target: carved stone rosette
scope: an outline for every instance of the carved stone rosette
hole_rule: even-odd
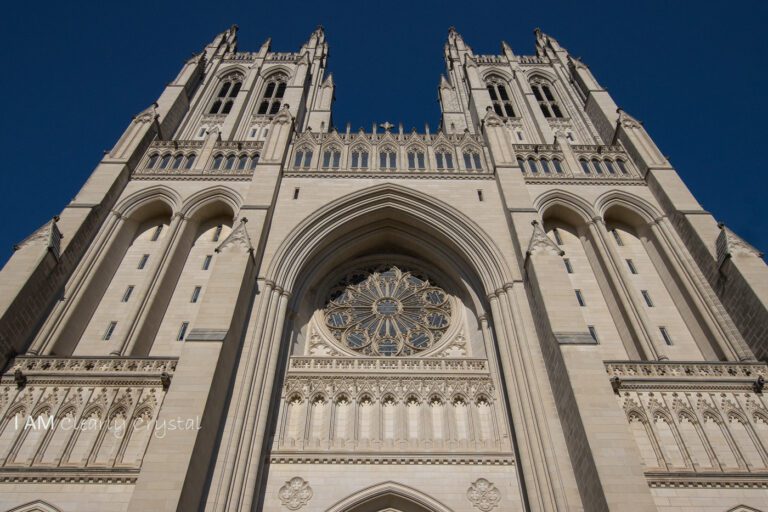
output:
[[[294,477],[285,483],[279,490],[278,494],[282,504],[284,506],[290,510],[297,510],[306,505],[313,496],[313,492],[308,482],[300,477]]]
[[[501,494],[494,484],[483,478],[480,478],[471,484],[467,492],[467,497],[474,507],[484,512],[490,511],[498,505],[501,499]]]

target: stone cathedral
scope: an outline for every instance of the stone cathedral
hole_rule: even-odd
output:
[[[768,270],[759,252],[700,206],[638,120],[620,109],[587,66],[544,32],[535,30],[535,55],[518,55],[504,42],[498,55],[477,55],[453,28],[444,47],[445,75],[436,78],[441,117],[439,127],[408,128],[385,121],[363,128],[335,126],[332,117],[335,83],[327,68],[328,43],[321,27],[295,52],[274,52],[269,41],[255,51],[239,51],[233,26],[188,60],[154,103],[137,114],[64,211],[18,244],[0,276],[0,512],[262,511],[267,512],[768,511],[768,366]]]

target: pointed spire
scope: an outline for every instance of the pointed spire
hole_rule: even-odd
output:
[[[721,231],[716,241],[716,248],[719,268],[727,260],[737,254],[752,255],[761,258],[764,254],[740,237],[728,228],[722,222],[717,225]]]
[[[515,58],[514,57],[514,53],[511,47],[506,41],[502,40],[501,46],[503,54],[509,59]]]
[[[448,39],[447,44],[453,46],[460,51],[468,51],[471,53],[471,48],[464,42],[463,37],[459,34],[454,26],[450,26],[448,32]]]
[[[304,45],[305,48],[312,48],[316,47],[324,42],[325,38],[324,28],[322,25],[318,25],[316,29],[313,31],[308,40]]]
[[[264,56],[271,50],[272,38],[268,37],[261,46],[259,52],[259,54]]]
[[[323,82],[322,86],[325,87],[332,87],[334,86],[333,75],[332,73],[329,73],[325,80]]]
[[[238,246],[246,250],[247,252],[252,253],[254,249],[252,245],[251,240],[246,229],[247,218],[243,217],[235,228],[230,233],[222,243],[215,248],[215,252],[219,253],[226,248],[234,246]]]
[[[442,89],[453,89],[453,87],[444,74],[440,74],[440,83],[439,88]]]
[[[564,256],[564,251],[548,237],[540,225],[538,221],[534,220],[531,224],[533,225],[533,233],[526,252],[526,257],[528,257],[539,251],[545,251],[550,254],[560,256]]]

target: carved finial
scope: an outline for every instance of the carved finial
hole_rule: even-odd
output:
[[[388,133],[392,131],[391,130],[395,126],[387,121],[385,122],[378,125]]]
[[[533,231],[526,254],[526,256],[530,256],[539,251],[545,251],[550,254],[560,256],[564,255],[564,251],[548,237],[537,220],[532,221]]]

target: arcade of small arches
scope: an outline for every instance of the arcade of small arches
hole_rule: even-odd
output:
[[[401,169],[412,171],[449,171],[460,170],[470,172],[482,172],[484,168],[483,163],[482,150],[473,146],[466,146],[460,150],[461,159],[457,161],[454,151],[446,146],[438,146],[432,155],[423,146],[408,146],[402,155],[395,145],[386,144],[376,149],[362,145],[353,146],[346,157],[346,165],[349,169],[362,171],[376,169],[390,171]],[[315,148],[307,144],[301,144],[295,149],[292,164],[292,169],[306,171],[315,169],[336,171],[343,167],[344,158],[342,148],[335,145],[324,147],[319,158],[314,158]],[[374,167],[373,162],[378,162],[378,166]],[[459,169],[458,162],[463,164]]]

